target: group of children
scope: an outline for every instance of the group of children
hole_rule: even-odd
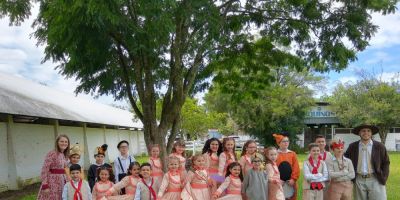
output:
[[[273,200],[296,199],[296,184],[299,174],[297,157],[295,153],[287,149],[289,142],[287,137],[273,134],[279,147],[266,147],[261,154],[257,152],[257,143],[251,139],[244,144],[240,159],[238,159],[235,152],[235,142],[233,138],[224,138],[222,142],[215,138],[209,139],[205,144],[202,153],[196,154],[186,161],[185,154],[185,144],[181,140],[174,143],[172,151],[167,160],[167,172],[163,173],[163,164],[160,159],[160,147],[156,145],[151,146],[151,155],[148,162],[141,164],[135,161],[134,157],[126,154],[130,144],[126,141],[121,141],[117,146],[121,154],[114,162],[114,169],[104,161],[107,144],[96,148],[95,157],[96,162],[90,166],[88,173],[88,183],[83,180],[83,173],[79,164],[79,153],[70,152],[69,179],[63,189],[62,199],[81,200],[85,199],[104,200],[123,199],[148,200],[209,200],[213,199],[224,200]],[[330,146],[335,156],[324,150],[326,145],[324,137],[318,137],[315,142],[309,145],[310,157],[304,162],[303,169],[304,173],[303,186],[303,199],[351,199],[352,184],[350,180],[354,178],[354,171],[350,160],[343,157],[343,141],[334,140]],[[285,186],[291,187],[292,191],[284,191]]]

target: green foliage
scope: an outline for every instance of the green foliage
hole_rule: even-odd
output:
[[[389,128],[400,124],[400,85],[395,82],[390,83],[379,80],[371,76],[367,76],[353,84],[341,84],[336,87],[331,97],[328,98],[341,123],[349,127],[353,127],[364,123],[377,125],[380,129],[381,142],[385,142]]]
[[[261,143],[271,145],[275,144],[272,133],[286,131],[290,133],[293,141],[296,139],[295,135],[300,132],[303,127],[303,121],[310,106],[314,103],[311,90],[307,88],[307,84],[314,84],[320,81],[321,77],[316,77],[306,72],[296,72],[287,68],[279,68],[273,70],[268,74],[277,80],[270,85],[264,86],[264,88],[255,88],[251,83],[247,84],[237,85],[235,90],[233,90],[228,93],[223,89],[226,84],[222,83],[215,83],[205,98],[208,109],[220,112],[227,112],[238,125],[246,132],[259,138]],[[249,91],[255,91],[254,95],[242,95],[241,98],[235,98],[240,94],[244,94]],[[258,74],[254,74],[251,76],[263,76]]]

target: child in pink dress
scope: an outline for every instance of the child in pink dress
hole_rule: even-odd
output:
[[[252,161],[251,163],[252,158],[256,157],[257,153],[257,145],[255,141],[253,140],[248,140],[243,146],[243,148],[239,162],[240,163],[243,170],[242,171],[244,176],[246,175],[247,171],[253,168],[253,166]],[[262,157],[260,156],[259,156],[260,158]]]
[[[266,170],[268,175],[268,200],[285,200],[285,199],[282,186],[283,182],[280,178],[280,173],[276,164],[277,156],[277,149],[274,147],[269,147],[265,149],[266,166]]]
[[[133,199],[136,192],[137,185],[140,180],[139,174],[140,170],[140,165],[139,163],[135,161],[130,164],[128,168],[128,175],[125,177],[119,182],[113,185],[113,187],[108,190],[107,193],[107,199],[110,200],[131,199]],[[125,193],[124,195],[112,196],[111,195],[116,192],[118,192],[123,188],[125,188]]]
[[[182,200],[210,200],[211,198],[211,188],[212,184],[207,171],[205,168],[205,159],[203,155],[201,154],[197,154],[192,157],[193,169],[188,172],[187,175],[185,183],[185,187],[181,195]]]
[[[211,138],[206,141],[202,151],[203,154],[205,159],[206,159],[206,165],[205,165],[208,170],[210,176],[214,175],[218,175],[219,159],[219,157],[223,150],[222,143],[216,138]]]
[[[243,177],[241,166],[238,162],[232,162],[234,163],[229,164],[226,175],[225,181],[221,184],[217,190],[213,195],[213,198],[220,200],[242,200],[242,191],[241,193]],[[224,191],[226,195],[220,198],[219,198]]]
[[[179,200],[180,198],[183,186],[183,177],[181,177],[181,175],[178,171],[180,162],[178,157],[172,156],[170,158],[169,156],[168,166],[169,170],[164,176],[157,196],[159,200]]]
[[[236,155],[234,151],[235,149],[235,140],[232,138],[224,138],[223,141],[223,152],[220,154],[219,159],[219,164],[218,173],[220,176],[224,176],[226,173],[227,167],[230,163],[235,162],[236,162]]]
[[[180,165],[179,169],[182,174],[183,175],[184,175],[186,171],[185,168],[186,163],[185,152],[185,144],[183,140],[180,140],[175,142],[172,148],[172,154],[171,152],[170,156],[174,156],[180,159]]]
[[[151,176],[155,179],[157,180],[157,182],[161,183],[162,181],[163,176],[164,176],[162,163],[160,158],[159,156],[160,152],[160,148],[158,144],[156,144],[151,147],[151,156],[149,159],[148,163],[150,163],[152,168],[152,172]]]
[[[96,182],[93,188],[92,195],[92,199],[95,200],[100,200],[107,196],[107,191],[112,188],[114,184],[113,183],[115,180],[115,178],[112,172],[112,169],[106,166],[101,166],[97,171],[97,180],[100,180]],[[109,195],[113,196],[118,194],[117,193],[116,191]]]

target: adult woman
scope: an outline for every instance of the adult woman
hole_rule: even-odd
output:
[[[70,146],[70,142],[68,136],[64,135],[59,135],[55,141],[55,149],[50,151],[46,156],[43,166],[42,165],[41,178],[42,182],[38,196],[38,200],[54,200],[62,198],[62,192],[66,179],[65,172],[65,168],[67,164],[67,160]]]

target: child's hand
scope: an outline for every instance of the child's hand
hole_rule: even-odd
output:
[[[217,199],[218,197],[218,195],[217,194],[213,194],[212,197],[213,199]]]

